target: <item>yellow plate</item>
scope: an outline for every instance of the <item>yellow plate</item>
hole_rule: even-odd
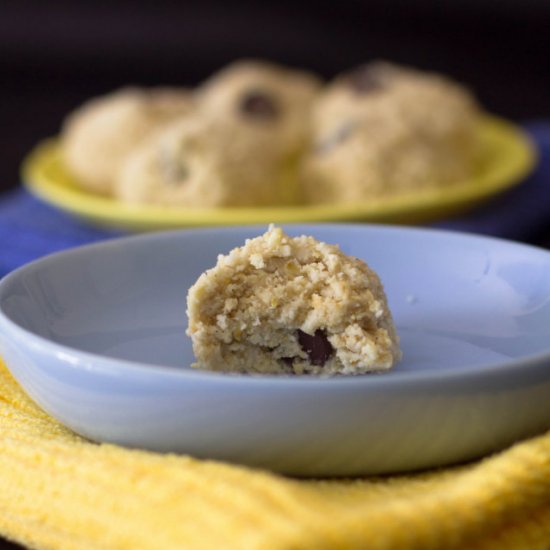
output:
[[[52,205],[97,225],[135,230],[151,230],[195,226],[264,223],[339,221],[359,221],[405,223],[418,223],[442,219],[449,215],[459,213],[520,182],[534,166],[536,157],[534,148],[527,136],[516,126],[501,119],[487,116],[480,129],[485,158],[484,167],[474,178],[440,189],[431,189],[372,200],[363,203],[342,205],[336,204],[310,206],[243,208],[190,208],[149,205],[129,205],[112,198],[95,195],[81,189],[63,166],[58,140],[52,139],[42,142],[25,159],[22,168],[23,182],[32,193]]]

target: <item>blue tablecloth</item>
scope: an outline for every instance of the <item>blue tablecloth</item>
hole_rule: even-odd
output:
[[[52,252],[120,235],[120,231],[110,231],[86,225],[82,222],[37,200],[21,188],[0,198],[0,276],[27,262]],[[479,208],[458,218],[437,223],[430,226],[496,236],[521,241],[529,241],[545,230],[550,231],[550,122],[538,122],[524,125],[539,148],[540,160],[535,172],[520,185]]]

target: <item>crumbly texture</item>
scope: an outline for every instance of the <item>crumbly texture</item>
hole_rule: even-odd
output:
[[[187,299],[188,334],[192,339],[198,369],[258,374],[308,374],[326,376],[341,374],[357,374],[389,370],[401,356],[394,324],[379,276],[360,259],[346,255],[336,246],[320,242],[309,236],[289,237],[279,228],[271,227],[264,235],[247,241],[243,246],[219,257],[216,266],[202,274],[189,291]]]
[[[149,203],[195,207],[242,206],[264,206],[290,204],[300,201],[298,185],[298,159],[309,142],[310,131],[309,114],[318,86],[317,80],[307,73],[283,68],[271,64],[254,62],[241,62],[230,66],[214,76],[196,91],[197,114],[184,119],[154,137],[128,157],[120,170],[115,193],[124,202]]]
[[[328,86],[316,104],[313,117],[314,133],[314,145],[303,161],[303,184],[308,202],[354,202],[377,197],[448,185],[466,179],[478,169],[478,133],[479,109],[472,95],[462,86],[442,76],[380,62],[376,62],[356,69],[341,76]]]
[[[65,165],[82,187],[92,192],[107,195],[111,194],[121,163],[131,151],[153,133],[180,116],[184,116],[193,111],[194,100],[191,93],[184,89],[170,88],[124,88],[110,94],[90,100],[70,115],[64,122],[62,130],[62,152]]]

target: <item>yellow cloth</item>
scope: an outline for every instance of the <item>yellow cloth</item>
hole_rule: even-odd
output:
[[[32,404],[0,363],[0,534],[36,549],[129,549],[321,549],[343,548],[380,549],[511,549],[548,550],[550,546],[550,432],[469,466],[415,475],[332,481],[303,481],[211,461],[201,461],[184,456],[164,455],[90,443],[68,431]]]

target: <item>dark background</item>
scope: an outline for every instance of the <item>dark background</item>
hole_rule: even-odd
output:
[[[383,58],[447,73],[472,86],[487,109],[518,121],[550,115],[550,0],[457,0],[453,1],[415,0],[407,2],[395,0],[334,1],[330,2],[268,1],[214,2],[210,1],[150,2],[5,1],[0,6],[0,110],[1,138],[0,189],[17,185],[19,161],[38,140],[58,132],[63,115],[91,96],[104,93],[126,84],[195,84],[221,66],[243,56],[261,57],[314,70],[328,78],[344,69],[373,58]]]
[[[214,2],[210,1],[162,2],[5,1],[0,6],[0,191],[19,184],[19,164],[25,154],[42,138],[57,133],[63,116],[86,99],[127,84],[176,84],[193,85],[233,59],[252,56],[312,69],[329,78],[344,69],[373,58],[384,58],[446,73],[470,85],[488,110],[517,121],[550,118],[550,0],[462,0],[448,1],[348,0],[327,2],[273,1]],[[13,547],[0,540],[0,549]]]

